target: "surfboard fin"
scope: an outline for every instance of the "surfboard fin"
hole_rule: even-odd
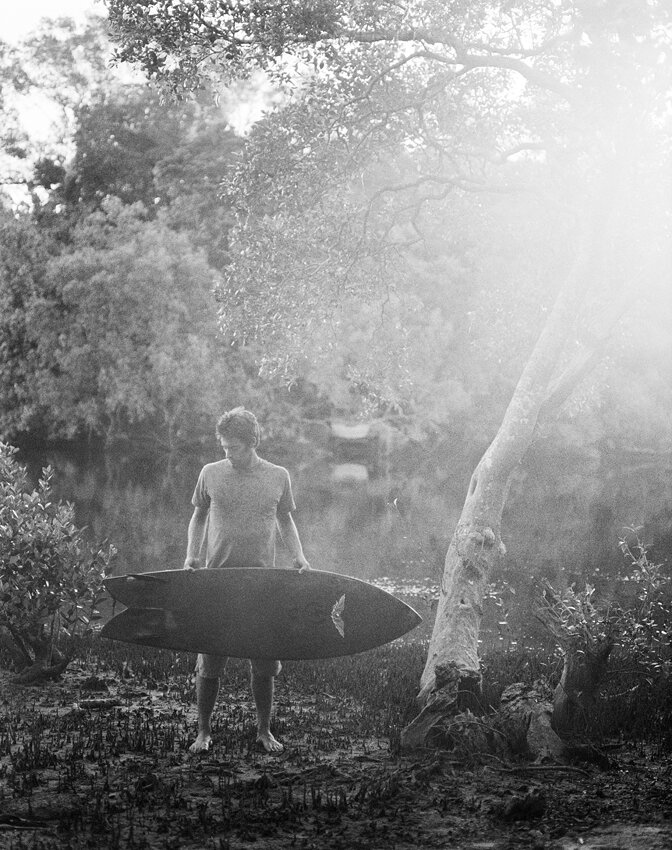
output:
[[[345,605],[345,594],[340,597],[340,598],[333,606],[331,614],[331,618],[334,625],[342,638],[345,638],[345,624],[342,618]]]

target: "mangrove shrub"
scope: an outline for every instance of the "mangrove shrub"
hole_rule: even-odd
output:
[[[84,531],[74,524],[74,507],[68,503],[51,501],[53,469],[45,467],[36,489],[31,486],[26,469],[17,460],[15,447],[0,443],[0,627],[3,642],[20,669],[19,681],[28,682],[57,676],[66,668],[74,644],[72,639],[89,629],[102,588],[102,578],[114,554],[112,545],[91,545],[84,539]]]

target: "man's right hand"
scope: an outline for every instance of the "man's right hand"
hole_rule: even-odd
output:
[[[186,557],[183,569],[190,571],[193,571],[198,568],[199,562],[199,558],[190,557]]]

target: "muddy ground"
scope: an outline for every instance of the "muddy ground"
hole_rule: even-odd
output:
[[[275,731],[287,747],[280,756],[268,756],[255,747],[254,715],[244,662],[233,661],[215,714],[214,747],[208,754],[192,756],[186,751],[196,729],[189,656],[169,653],[100,650],[94,645],[84,660],[72,664],[60,682],[29,688],[12,685],[9,672],[0,673],[0,848],[243,848],[396,849],[417,848],[563,848],[672,848],[672,754],[663,739],[636,742],[614,739],[602,742],[604,757],[599,764],[506,763],[493,757],[472,764],[450,752],[399,753],[399,731],[413,713],[413,693],[422,660],[422,648],[392,646],[349,659],[286,664],[277,686]]]

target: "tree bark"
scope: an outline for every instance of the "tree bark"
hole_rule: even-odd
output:
[[[566,749],[563,742],[552,726],[552,705],[537,689],[517,683],[506,688],[501,698],[501,705],[497,716],[500,726],[506,737],[513,754],[539,761],[546,757],[556,760],[561,759]]]

